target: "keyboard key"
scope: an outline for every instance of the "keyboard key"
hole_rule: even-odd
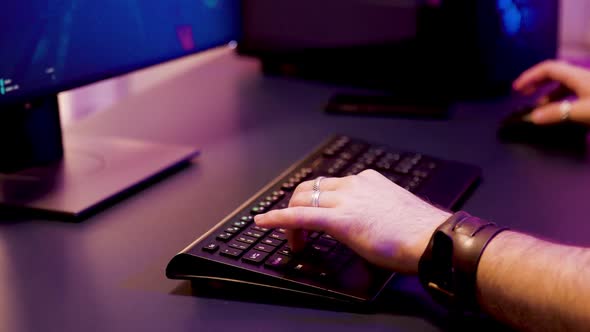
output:
[[[368,144],[364,143],[355,143],[349,146],[348,150],[356,157],[361,153],[365,151],[369,146]]]
[[[383,175],[391,181],[399,185],[401,182],[403,178],[402,176],[395,174],[394,174],[388,173],[390,174],[385,174]]]
[[[286,194],[285,192],[281,190],[276,190],[278,191],[273,191],[272,196],[275,196],[279,198],[279,199],[285,196]]]
[[[311,244],[305,248],[303,252],[298,254],[297,257],[300,257],[303,261],[312,262],[321,265],[325,264],[326,259],[332,248],[319,245],[315,244]]]
[[[301,175],[297,174],[296,174],[292,176],[291,176],[288,181],[296,184],[297,185],[302,182],[303,179]]]
[[[301,174],[305,177],[309,176],[309,175],[313,174],[313,169],[311,167],[308,167],[301,169],[300,174]]]
[[[400,165],[399,165],[393,170],[396,172],[402,174],[408,174],[410,171],[411,167]]]
[[[276,247],[268,245],[262,244],[258,244],[253,248],[260,251],[261,251],[270,253],[276,249]]]
[[[321,237],[325,239],[335,240],[334,237],[328,234],[323,234]]]
[[[267,209],[273,205],[273,202],[272,201],[268,201],[264,200],[265,201],[262,201],[258,203],[259,205],[260,206],[266,209]]]
[[[380,171],[387,171],[385,172],[392,170],[395,165],[396,164],[391,162],[385,161],[380,161],[375,164],[376,169]]]
[[[265,233],[271,230],[268,228],[266,228],[255,225],[256,226],[252,226],[251,229],[254,230]]]
[[[401,159],[401,155],[398,153],[393,153],[389,152],[389,153],[384,154],[381,160],[391,162],[399,161]]]
[[[268,236],[271,237],[271,238],[283,241],[283,240],[287,240],[286,234],[279,232],[275,231]]]
[[[298,262],[292,264],[291,272],[307,276],[312,275],[317,271],[317,269],[312,263],[305,261],[307,262],[298,261]]]
[[[320,281],[327,281],[333,279],[335,275],[334,271],[326,269],[327,270],[320,270],[317,272],[317,276]]]
[[[234,234],[240,231],[240,228],[236,227],[229,227],[225,229],[225,232],[229,233]]]
[[[236,240],[233,241],[228,244],[229,248],[230,247],[241,250],[247,250],[252,245],[242,242],[240,242]]]
[[[422,157],[420,156],[422,155],[410,155],[405,157],[404,157],[395,168],[394,171],[398,173],[404,174],[408,174],[417,164]]]
[[[278,246],[280,246],[283,242],[283,241],[267,237],[260,242],[263,244],[265,244],[277,247]]]
[[[203,247],[203,251],[211,252],[212,253],[218,250],[220,246],[215,243],[209,243],[209,244]]]
[[[328,238],[323,238],[323,237],[314,242],[314,244],[330,248],[334,248],[339,242],[335,240]]]
[[[320,233],[318,232],[314,232],[316,231],[313,232],[308,235],[308,239],[315,239],[319,237],[320,235]]]
[[[244,235],[256,238],[258,238],[262,237],[265,233],[253,230],[249,230],[243,233]]]
[[[274,203],[275,203],[285,196],[285,192],[281,190],[277,190],[279,191],[274,191],[267,196],[265,198],[266,201],[270,201]]]
[[[375,157],[379,157],[384,154],[387,148],[383,147],[373,147],[375,148],[370,148],[368,152],[366,153],[368,153],[375,156]]]
[[[286,181],[288,182],[284,182],[281,186],[281,190],[282,189],[286,191],[290,191],[294,190],[294,189],[297,185],[297,183],[290,181]]]
[[[237,259],[243,252],[242,250],[231,248],[224,248],[220,253],[221,255],[226,256],[231,258],[235,258]]]
[[[254,206],[251,210],[251,214],[254,215],[260,214],[266,212],[267,210],[268,209],[263,206],[257,205],[259,206]]]
[[[233,234],[224,232],[216,236],[218,240],[226,242],[227,241],[233,236]]]
[[[327,172],[329,176],[334,176],[339,174],[345,167],[349,162],[345,159],[339,158],[340,159],[336,159],[334,163],[328,166],[327,171],[325,172]]]
[[[280,254],[275,254],[272,256],[266,261],[265,266],[271,268],[271,269],[282,270],[286,268],[288,266],[291,259],[290,257]]]
[[[237,241],[242,242],[247,244],[251,244],[255,243],[257,239],[249,236],[241,235],[236,238]]]
[[[419,165],[415,167],[414,172],[413,170],[412,175],[424,178],[428,177],[433,170],[437,167],[436,163],[426,159],[427,158],[423,158]]]
[[[315,244],[311,244],[308,249],[313,255],[318,254],[325,254],[332,250],[332,247],[322,245],[314,243]]]
[[[346,161],[351,160],[353,158],[353,154],[348,152],[343,152],[338,156],[342,159]]]
[[[245,222],[248,223],[252,222],[254,219],[254,217],[250,215],[245,215],[241,217],[240,220]]]
[[[341,243],[332,236],[327,234],[323,234],[318,238],[316,238],[316,242],[318,243],[322,243],[323,245],[332,246],[339,244],[339,243]]]
[[[236,221],[231,224],[235,227],[241,228],[245,227],[248,223],[244,221]]]
[[[287,256],[292,256],[292,254],[293,254],[291,249],[287,244],[277,251],[277,253]]]
[[[429,173],[430,172],[419,170],[414,170],[412,173],[412,175],[417,177],[424,178],[428,177]]]
[[[414,177],[410,179],[409,179],[408,183],[404,186],[405,189],[411,191],[415,191],[420,185],[422,181],[422,178],[418,177]]]
[[[335,148],[330,147],[323,150],[323,155],[327,157],[331,157],[335,156],[337,152]]]
[[[268,253],[252,249],[248,252],[246,253],[242,259],[244,261],[248,263],[255,264],[260,264],[268,255]]]

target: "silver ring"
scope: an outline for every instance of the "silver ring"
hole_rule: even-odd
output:
[[[321,176],[317,178],[316,178],[312,188],[313,192],[321,190],[320,189],[320,185],[321,181],[326,177]]]
[[[320,185],[321,181],[326,177],[321,176],[317,178],[316,178],[313,185],[312,189],[313,191],[312,195],[311,204],[314,207],[319,207],[319,200],[321,192],[320,191]]]
[[[570,101],[566,100],[565,100],[561,102],[559,106],[559,110],[561,115],[561,120],[564,121],[568,120],[570,118],[570,114],[572,109],[572,104]]]
[[[319,207],[319,200],[321,192],[318,190],[314,190],[312,194],[312,198],[311,203],[312,203],[312,207]]]

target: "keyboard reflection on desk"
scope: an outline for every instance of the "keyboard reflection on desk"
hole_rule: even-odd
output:
[[[460,162],[445,160],[409,151],[403,151],[345,136],[337,136],[330,139],[284,172],[210,230],[174,257],[167,266],[166,272],[167,278],[200,281],[205,280],[235,284],[246,284],[347,303],[371,303],[394,275],[393,272],[376,267],[360,257],[327,233],[308,232],[305,250],[295,254],[289,249],[284,229],[266,229],[253,224],[253,216],[273,209],[286,208],[294,188],[303,181],[321,176],[336,177],[356,174],[366,169],[375,169],[397,184],[439,206],[449,209],[455,208],[477,182],[481,173],[478,167]]]

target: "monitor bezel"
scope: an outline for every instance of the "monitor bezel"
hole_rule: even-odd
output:
[[[55,95],[64,92],[117,77],[123,76],[142,69],[176,60],[207,51],[211,49],[227,45],[235,41],[239,40],[239,38],[228,38],[221,42],[210,43],[186,53],[162,57],[157,57],[144,62],[138,62],[134,65],[102,72],[96,75],[88,75],[76,80],[72,80],[59,84],[44,88],[31,89],[25,94],[6,95],[0,98],[0,107],[5,106],[26,103],[37,99]],[[240,21],[237,26],[242,26]]]

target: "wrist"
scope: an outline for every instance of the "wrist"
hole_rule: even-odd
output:
[[[419,233],[416,241],[410,251],[410,257],[412,257],[412,267],[409,272],[414,275],[418,274],[418,269],[419,261],[428,246],[429,242],[437,228],[452,216],[452,213],[432,207],[434,208],[429,213],[417,222],[420,223]]]

